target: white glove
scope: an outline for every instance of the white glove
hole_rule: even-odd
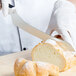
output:
[[[13,5],[13,0],[2,0],[2,11],[5,16],[8,15],[9,11],[9,4]]]
[[[62,36],[63,40],[66,41],[72,45],[75,50],[76,50],[76,33],[75,35],[76,31],[76,11],[75,13],[76,9],[75,7],[71,2],[64,0],[59,0],[55,3],[55,7],[54,7],[52,15],[49,26],[47,30],[48,35],[49,34],[52,33],[50,34],[54,36],[58,34]],[[52,32],[54,32],[54,31],[58,32],[53,35]]]

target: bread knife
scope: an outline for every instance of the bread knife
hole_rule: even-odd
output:
[[[27,32],[43,40],[45,40],[49,38],[51,38],[51,36],[37,29],[31,25],[30,25],[23,20],[17,13],[15,10],[11,15],[12,20],[14,25],[15,25]]]
[[[27,32],[43,40],[45,40],[50,39],[48,38],[54,39],[54,38],[47,34],[43,32],[32,26],[27,23],[20,17],[16,11],[15,6],[15,0],[2,0],[2,9],[3,13],[5,16],[9,13],[10,14],[14,25],[15,25]]]
[[[51,36],[39,30],[25,22],[18,14],[16,11],[15,6],[15,1],[13,0],[2,0],[2,9],[3,13],[5,16],[9,14],[8,13],[10,14],[14,25],[15,25],[27,32],[43,40],[45,40],[49,38],[51,38]],[[9,7],[8,8],[8,6],[9,6]]]

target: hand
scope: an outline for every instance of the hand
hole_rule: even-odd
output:
[[[76,1],[75,0],[69,0],[69,1],[65,0],[58,0],[55,4],[52,15],[51,20],[49,24],[49,28],[48,26],[47,33],[49,34],[50,32],[51,36],[55,36],[57,38],[63,39],[65,41],[71,44],[72,46],[75,50],[76,52],[76,34],[75,36],[76,28],[76,11],[75,13],[76,9],[75,6],[72,6],[76,3]],[[68,2],[70,1],[74,1],[72,2],[74,3]],[[54,32],[55,30],[56,32],[57,33]],[[75,1],[75,3],[74,2]]]
[[[76,6],[76,0],[67,0],[71,2]]]
[[[14,0],[0,0],[0,5],[1,3],[0,8],[2,7],[2,11],[5,16],[8,15],[9,11],[9,4],[14,6]],[[12,7],[12,6],[11,5],[11,7]]]
[[[0,1],[0,10],[2,7],[1,0]]]

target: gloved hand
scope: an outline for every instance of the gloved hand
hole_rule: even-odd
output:
[[[58,37],[60,35],[63,40],[71,44],[76,51],[76,33],[75,35],[76,31],[76,9],[74,5],[74,4],[71,3],[71,2],[64,0],[58,0],[55,4],[55,6],[53,10],[52,15],[49,26],[47,30],[47,33],[51,35],[52,36]]]
[[[5,16],[8,15],[9,11],[9,7],[12,6],[16,5],[14,4],[14,0],[1,0],[2,5],[1,3],[2,7],[2,11]]]

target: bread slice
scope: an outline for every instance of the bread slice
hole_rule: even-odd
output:
[[[65,70],[70,68],[74,65],[76,64],[76,58],[73,54],[72,52],[74,52],[74,50],[71,45],[61,40],[56,39],[52,40],[54,39],[49,39],[45,41],[44,41],[41,43],[40,43],[33,48],[32,53],[32,60],[35,61],[41,61],[50,63],[58,66],[60,71],[65,71]]]

